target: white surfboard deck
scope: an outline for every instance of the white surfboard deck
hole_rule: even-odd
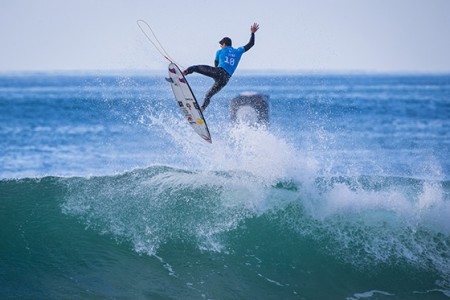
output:
[[[205,120],[199,106],[197,101],[186,79],[177,65],[171,62],[168,67],[170,82],[174,95],[183,114],[191,126],[199,136],[203,138],[206,142],[212,143],[211,136]]]

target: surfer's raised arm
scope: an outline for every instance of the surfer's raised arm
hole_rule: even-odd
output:
[[[251,26],[250,30],[251,32],[251,37],[249,43],[244,46],[245,52],[252,48],[255,42],[255,36],[256,30],[257,32],[259,28],[259,24],[255,23]]]

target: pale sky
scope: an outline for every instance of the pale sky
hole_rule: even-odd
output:
[[[18,71],[115,70],[165,70],[167,63],[147,40],[136,24],[137,19],[144,19],[150,24],[165,48],[175,60],[184,66],[196,64],[213,64],[215,52],[219,47],[218,41],[225,36],[232,37],[234,47],[245,45],[250,38],[250,25],[254,22],[261,24],[256,36],[256,44],[241,60],[239,70],[274,71],[282,70],[295,71],[332,71],[395,72],[450,72],[450,0],[285,0],[230,0],[224,1],[202,0],[174,0],[170,1],[142,0],[0,0],[0,72]]]

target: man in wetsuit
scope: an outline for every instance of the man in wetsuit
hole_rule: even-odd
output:
[[[255,23],[250,27],[251,35],[249,43],[243,47],[233,48],[231,39],[229,37],[225,37],[219,42],[221,49],[217,51],[214,63],[215,67],[204,65],[198,65],[192,66],[186,69],[182,74],[187,75],[196,72],[214,79],[215,83],[206,94],[204,101],[201,107],[201,111],[203,112],[209,104],[211,97],[220,91],[228,82],[237,67],[243,53],[249,50],[255,44],[255,33],[259,28],[259,24]]]

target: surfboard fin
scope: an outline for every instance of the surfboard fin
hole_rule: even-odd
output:
[[[173,83],[174,82],[172,78],[168,77],[170,78],[165,77],[165,80],[169,82],[169,83]]]

